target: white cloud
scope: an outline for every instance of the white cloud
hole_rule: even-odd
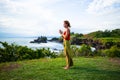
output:
[[[113,5],[117,5],[115,3],[119,4],[120,6],[120,0],[93,0],[88,6],[87,12],[97,15],[99,15],[111,13],[116,11],[120,11],[120,7],[118,8],[117,8]]]
[[[0,21],[1,25],[2,25],[4,26],[0,26],[1,27],[7,29],[9,31],[11,31],[11,33],[15,33],[34,36],[35,35],[47,35],[45,34],[49,35],[47,31],[49,31],[46,29],[49,29],[51,31],[56,32],[54,31],[56,29],[55,27],[54,30],[53,30],[51,29],[52,28],[56,25],[56,20],[54,16],[54,12],[50,9],[45,8],[43,5],[55,3],[56,2],[60,0],[50,0],[52,1],[46,0],[18,0],[19,1],[15,0],[1,0],[0,3],[1,4],[0,7],[3,7],[1,8],[7,11],[5,12],[0,11],[1,15],[0,13]],[[51,35],[55,35],[53,34],[55,33],[51,34]],[[23,33],[21,32],[22,30],[23,32]],[[51,27],[51,28],[48,28],[50,27]]]
[[[107,29],[116,28],[120,27],[120,25],[118,25],[120,20],[120,13],[119,11],[120,7],[116,7],[112,6],[116,3],[120,3],[120,1],[118,0],[94,0],[91,2],[89,2],[89,0],[78,1],[70,0],[72,1],[60,0],[0,0],[0,32],[5,32],[3,33],[10,32],[8,33],[18,34],[26,36],[30,36],[47,35],[51,35],[49,36],[56,35],[54,36],[59,35],[58,30],[58,29],[63,28],[62,23],[63,20],[65,19],[70,20],[72,27],[73,30],[81,32],[89,32],[101,29]],[[86,13],[86,6],[88,6],[87,11]],[[97,16],[96,16],[97,14],[101,14]],[[117,24],[118,26],[118,27],[116,26]],[[91,13],[93,14],[88,14]],[[116,14],[115,12],[116,10]]]

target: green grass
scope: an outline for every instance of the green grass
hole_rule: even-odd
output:
[[[106,38],[94,38],[95,41],[96,39],[99,40],[104,43],[105,42],[120,42],[120,38],[108,37],[104,37]]]
[[[16,62],[2,63],[0,65],[0,80],[120,80],[120,65],[119,63],[120,59],[116,60],[110,60],[109,58],[105,58],[99,57],[91,58],[77,57],[79,58],[74,58],[74,65],[71,69],[67,70],[64,70],[63,67],[65,64],[65,59],[63,58],[47,59],[47,58],[31,60],[21,61]]]

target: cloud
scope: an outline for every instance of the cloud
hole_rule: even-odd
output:
[[[71,1],[67,0],[0,0],[0,33],[9,33],[21,35],[26,36],[35,36],[44,35],[53,36],[57,36],[59,35],[58,30],[61,28],[63,28],[62,21],[66,19],[69,20],[70,20],[72,27],[72,31],[83,33],[87,33],[92,31],[101,30],[107,29],[120,28],[119,22],[120,20],[120,10],[119,12],[120,7],[120,5],[119,7],[120,1],[118,0],[82,0],[78,1],[72,0]]]
[[[87,17],[88,21],[87,23],[92,27],[88,27],[91,28],[92,31],[99,30],[103,30],[108,29],[112,30],[110,29],[120,28],[120,22],[119,24],[120,18],[120,0],[95,0],[91,1],[88,5],[88,6],[86,10],[87,15],[89,15],[88,19]]]
[[[88,6],[87,12],[90,13],[97,15],[101,15],[111,13],[118,11],[120,11],[120,0],[93,0]]]
[[[23,34],[26,35],[32,35],[30,36],[39,35],[43,35],[47,34],[47,33],[46,29],[43,28],[46,28],[54,32],[53,30],[48,27],[55,25],[56,21],[56,19],[55,19],[53,11],[50,9],[48,9],[41,5],[51,4],[56,2],[59,0],[50,0],[52,1],[46,0],[18,0],[19,1],[15,0],[1,0],[0,3],[1,10],[0,13],[0,24],[3,26],[0,26],[0,28],[5,28],[5,30],[11,32],[11,33],[15,33],[23,35]],[[52,25],[50,26],[48,25]]]

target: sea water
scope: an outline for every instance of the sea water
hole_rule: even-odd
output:
[[[23,46],[26,46],[33,49],[45,48],[49,48],[51,51],[58,52],[62,50],[63,50],[63,44],[60,43],[47,41],[47,43],[38,43],[40,44],[36,43],[30,43],[30,41],[34,41],[33,40],[38,38],[0,38],[0,41],[4,42],[8,42],[10,45],[12,43]],[[94,50],[96,49],[92,47],[91,48],[93,52]],[[79,46],[75,45],[79,48],[82,46]],[[49,40],[52,38],[47,38]],[[0,44],[0,46],[1,46],[1,45]]]
[[[38,43],[40,44],[36,43],[30,43],[30,41],[34,41],[33,40],[38,38],[0,38],[0,41],[4,42],[8,42],[9,44],[13,43],[19,45],[26,46],[33,49],[46,48],[48,48],[52,51],[59,52],[57,51],[63,50],[63,45],[60,43],[47,41],[47,43]],[[50,39],[49,37],[48,39]]]

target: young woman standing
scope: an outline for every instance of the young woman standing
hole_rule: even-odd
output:
[[[64,47],[64,53],[66,57],[66,67],[65,65],[64,69],[69,69],[72,65],[73,67],[73,61],[71,55],[70,42],[70,26],[71,28],[69,21],[65,20],[64,22],[64,26],[65,30],[64,31],[60,30],[59,31],[59,32],[63,38],[64,43],[63,41]]]

